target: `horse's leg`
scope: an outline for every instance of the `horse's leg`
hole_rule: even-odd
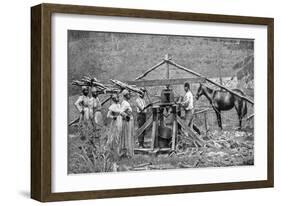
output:
[[[221,111],[218,111],[219,121],[219,123],[221,130],[223,129],[222,126],[221,113]]]
[[[214,108],[217,118],[218,125],[221,130],[222,128],[221,115],[219,110],[216,110],[218,109],[214,107]]]
[[[241,100],[241,107],[240,114],[241,112],[240,117],[240,130],[242,127],[242,121],[245,116],[247,113],[247,102],[245,100]]]
[[[244,99],[242,102],[242,108],[241,112],[242,114],[242,118],[245,117],[246,113],[247,115],[247,103]]]
[[[239,101],[241,100],[236,100],[238,101],[235,101],[234,107],[235,107],[238,117],[239,123],[239,130],[243,129],[242,128],[242,117],[243,119],[242,115],[243,116],[242,112],[243,102]]]

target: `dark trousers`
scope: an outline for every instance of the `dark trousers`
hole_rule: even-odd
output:
[[[146,121],[146,113],[139,113],[138,112],[137,117],[138,128],[141,128]],[[138,142],[140,146],[143,146],[144,143],[145,131],[143,133],[138,136]]]

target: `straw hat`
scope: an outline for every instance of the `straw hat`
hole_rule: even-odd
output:
[[[87,90],[88,90],[88,87],[86,86],[82,86],[82,91]]]
[[[129,91],[126,89],[125,88],[122,92],[122,95],[125,96],[129,94]]]

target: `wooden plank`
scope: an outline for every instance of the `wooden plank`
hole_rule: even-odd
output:
[[[193,83],[201,83],[205,82],[205,78],[179,78],[175,79],[167,79],[149,80],[144,80],[130,81],[126,81],[127,84],[134,85],[138,87],[145,87],[160,86],[164,86],[168,84],[171,85],[182,85],[186,82]]]
[[[205,78],[206,81],[210,83],[227,91],[234,95],[239,97],[244,100],[252,104],[253,106],[254,104],[253,100],[250,99],[233,91],[230,89],[229,89],[222,85],[217,83],[214,81],[192,70],[178,64],[170,60],[167,61],[167,62],[176,67],[182,70],[192,74],[198,77]]]
[[[153,154],[154,154],[158,152],[158,153],[161,152],[159,153],[164,152],[162,153],[167,152],[171,151],[171,148],[157,148],[153,150],[150,149],[152,148],[134,148],[135,155],[137,153]]]
[[[254,114],[249,115],[246,119],[247,121],[253,118],[254,116]]]
[[[156,69],[160,66],[165,63],[165,60],[162,60],[162,61],[152,67],[145,72],[141,75],[136,78],[135,80],[137,80],[141,79],[151,72]]]
[[[183,133],[187,136],[189,136],[200,144],[200,146],[203,146],[204,144],[204,140],[202,140],[200,136],[195,133],[190,127],[186,126],[185,122],[178,116],[177,119],[177,121],[181,127]]]
[[[177,121],[177,107],[176,105],[172,107],[173,119],[173,124],[172,139],[172,149],[174,152],[176,143],[177,132],[178,134],[177,128],[177,124],[178,126]]]
[[[169,63],[168,65],[167,60],[171,59],[170,58],[169,54],[167,54],[165,55],[166,67],[166,78],[167,80],[170,79],[170,72]]]
[[[195,115],[208,112],[209,111],[213,109],[211,108],[207,108],[199,111],[194,112],[194,116]]]
[[[153,117],[152,130],[152,135],[151,150],[153,150],[154,149],[156,138],[158,138],[158,122],[157,124],[158,116],[157,118],[158,114],[157,116],[158,110],[158,108],[154,108],[156,107],[152,108]]]
[[[137,137],[142,134],[150,125],[151,127],[152,122],[153,118],[152,120],[152,114],[148,119],[142,126],[143,127],[141,127],[137,130],[135,134],[135,138],[139,138]]]

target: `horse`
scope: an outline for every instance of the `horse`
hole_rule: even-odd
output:
[[[243,128],[242,127],[242,121],[243,117],[247,114],[247,102],[241,98],[229,92],[225,91],[215,90],[208,87],[207,86],[200,83],[196,96],[195,97],[197,101],[203,94],[207,99],[208,99],[214,110],[216,114],[217,118],[218,126],[222,129],[221,115],[221,111],[224,111],[231,110],[234,106],[238,115],[239,123],[239,129]],[[244,94],[241,90],[237,89],[232,90],[239,94],[244,96]]]

